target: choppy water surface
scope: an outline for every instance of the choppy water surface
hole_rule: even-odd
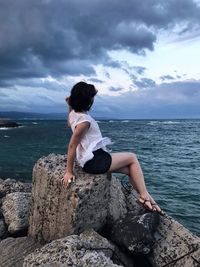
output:
[[[165,211],[187,227],[192,231],[200,236],[200,177],[200,120],[127,120],[119,121],[112,120],[98,122],[104,136],[109,136],[114,143],[112,146],[112,152],[123,151],[135,152],[137,154],[144,172],[146,183],[149,190],[154,197]],[[72,131],[66,126],[66,121],[46,120],[29,121],[20,121],[23,125],[22,127],[10,129],[0,129],[0,177],[5,178],[10,177],[22,180],[31,180],[32,168],[36,161],[42,156],[52,153],[66,153],[68,142]]]

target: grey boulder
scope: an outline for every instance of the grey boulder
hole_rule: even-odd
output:
[[[13,193],[11,193],[6,195],[2,200],[2,207],[1,207],[5,222],[7,224],[9,233],[14,234],[27,230],[28,226],[28,219],[30,211],[31,201],[31,193],[17,192]]]
[[[70,266],[93,267],[117,267],[122,266],[113,263],[111,259],[114,249],[114,247],[107,239],[102,237],[92,229],[87,229],[80,235],[72,235],[59,239],[54,240],[41,248],[36,250],[25,258],[24,261],[23,267],[36,266],[61,266],[66,267]]]
[[[4,197],[7,194],[15,192],[31,192],[32,184],[33,183],[24,183],[20,181],[17,181],[14,179],[7,178],[6,180],[0,179],[0,198]]]

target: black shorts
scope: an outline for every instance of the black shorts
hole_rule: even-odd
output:
[[[83,167],[83,169],[86,173],[95,174],[102,174],[108,172],[108,171],[110,168],[112,162],[112,158],[110,154],[102,149],[101,148],[93,152],[94,156],[91,160],[90,160],[85,163]]]

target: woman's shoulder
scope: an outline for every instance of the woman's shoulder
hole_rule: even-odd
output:
[[[69,118],[71,122],[77,122],[81,120],[87,120],[91,121],[91,117],[87,112],[83,113],[85,112],[75,112],[73,109],[69,114]]]

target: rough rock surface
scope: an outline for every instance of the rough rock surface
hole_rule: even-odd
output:
[[[2,207],[1,207],[5,222],[7,224],[9,233],[13,234],[19,232],[26,231],[28,227],[28,219],[30,211],[31,199],[31,193],[17,192],[13,193],[11,193],[6,195],[2,200]]]
[[[38,243],[29,237],[17,237],[19,238],[8,237],[0,242],[0,267],[22,267],[23,265],[23,261],[25,257],[36,249],[41,247],[41,244]]]
[[[110,182],[107,175],[89,175],[83,172],[81,168],[77,166],[75,168],[76,181],[70,185],[70,188],[64,188],[60,181],[64,174],[66,169],[66,155],[59,155],[51,154],[46,157],[42,157],[35,165],[33,169],[32,205],[29,223],[29,229],[28,234],[42,242],[42,241],[46,242],[69,235],[81,233],[84,229],[93,227],[97,231],[103,226],[106,221],[109,196],[109,184]]]
[[[6,225],[3,219],[0,219],[0,240],[4,238],[7,234],[7,230]]]
[[[7,194],[15,192],[24,192],[31,193],[32,183],[26,183],[19,181],[17,181],[14,179],[7,178],[6,180],[0,179],[0,198],[4,197]]]
[[[190,232],[184,227],[176,221],[169,216],[165,215],[160,217],[160,223],[157,229],[155,237],[155,243],[153,248],[153,252],[150,256],[150,259],[154,267],[159,267],[163,266],[172,267],[200,267],[200,238],[194,235]]]
[[[67,266],[96,267],[112,267],[123,266],[114,264],[111,258],[114,250],[114,246],[107,240],[99,235],[94,231],[88,229],[78,236],[79,235],[73,235],[63,238],[55,240],[47,244],[41,248],[36,250],[25,258],[24,261],[23,267],[36,266]]]
[[[153,235],[158,225],[159,219],[159,215],[155,212],[150,212],[135,216],[133,212],[128,212],[125,217],[116,222],[115,226],[113,228],[111,236],[111,240],[115,241],[120,247],[125,248],[134,254],[146,254],[150,253],[154,241],[154,237]]]
[[[108,220],[110,224],[112,224],[119,219],[125,216],[126,212],[127,214],[126,200],[125,196],[122,190],[122,186],[120,180],[117,178],[113,176],[112,177],[110,181],[110,191],[108,205],[108,215],[107,220]]]

